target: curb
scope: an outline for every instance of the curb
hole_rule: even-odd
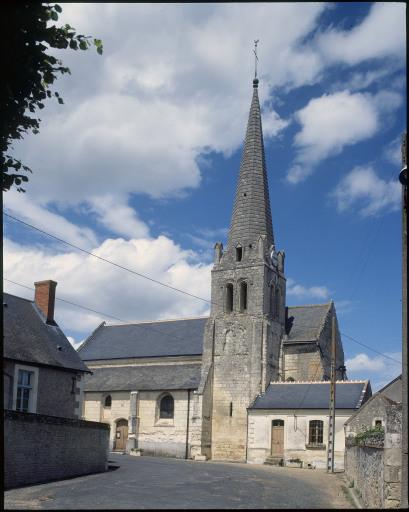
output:
[[[363,507],[354,489],[355,488],[347,487],[347,489],[348,493],[352,500],[354,504],[357,509],[363,509]]]

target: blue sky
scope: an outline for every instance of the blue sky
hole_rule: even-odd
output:
[[[105,53],[60,51],[56,53],[73,72],[59,79],[57,90],[63,95],[65,106],[50,100],[41,114],[42,121],[40,135],[28,135],[13,151],[35,170],[24,195],[9,191],[4,196],[5,211],[46,231],[118,263],[201,297],[209,298],[213,244],[218,240],[226,242],[252,90],[254,39],[259,39],[259,87],[276,246],[286,252],[287,304],[292,305],[335,301],[342,332],[400,361],[401,337],[400,187],[397,181],[400,165],[400,137],[406,126],[405,11],[404,3],[265,3],[261,4],[64,4],[60,21],[103,40]],[[206,303],[155,285],[49,239],[4,218],[4,277],[30,287],[41,278],[57,280],[57,296],[129,321],[206,315]],[[343,337],[349,378],[370,378],[375,389],[400,373],[399,365]],[[86,338],[105,318],[60,302],[56,310],[56,318],[74,345]],[[32,299],[32,291],[5,282],[5,291]]]

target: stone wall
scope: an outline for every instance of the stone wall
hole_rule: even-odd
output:
[[[400,504],[401,482],[401,423],[402,411],[401,404],[391,404],[386,406],[385,414],[386,420],[384,441],[378,446],[371,445],[370,437],[363,445],[357,445],[354,438],[350,438],[346,448],[345,467],[346,475],[350,482],[356,489],[362,500],[363,504],[366,508],[398,508]],[[382,404],[382,400],[377,400],[373,405]]]
[[[4,410],[4,450],[5,488],[10,488],[104,471],[107,469],[109,427],[100,423],[21,412]]]

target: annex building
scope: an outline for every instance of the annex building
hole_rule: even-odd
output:
[[[260,400],[265,396],[264,404],[278,405],[273,393],[279,392],[279,403],[288,401],[286,409],[298,410],[294,396],[302,397],[304,392],[294,393],[298,386],[325,381],[330,377],[332,318],[335,317],[337,353],[336,367],[338,380],[345,380],[344,355],[333,302],[293,307],[286,305],[285,253],[275,249],[258,91],[258,79],[253,79],[253,92],[227,247],[218,242],[214,246],[214,264],[211,276],[211,309],[209,317],[115,325],[101,324],[80,347],[79,355],[94,374],[85,377],[83,414],[86,419],[109,423],[111,427],[111,448],[118,450],[142,449],[147,454],[235,461],[259,461],[273,454],[284,459],[292,448],[291,436],[286,433],[288,414],[260,412]],[[312,408],[305,419],[305,428],[297,434],[297,449],[315,446],[321,454],[325,452],[329,387],[328,383],[319,389],[319,400],[314,394],[318,389],[316,384],[309,386],[309,402]],[[359,408],[366,393],[367,383],[345,383],[344,402],[342,406],[350,414]],[[263,429],[262,448],[257,446],[257,428]],[[337,434],[344,436],[342,423]]]

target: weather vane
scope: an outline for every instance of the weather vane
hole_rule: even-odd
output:
[[[255,80],[257,77],[257,63],[259,59],[258,60],[257,51],[257,45],[259,41],[259,39],[255,40],[254,39],[254,43],[255,47],[253,51],[253,52],[255,56]]]

